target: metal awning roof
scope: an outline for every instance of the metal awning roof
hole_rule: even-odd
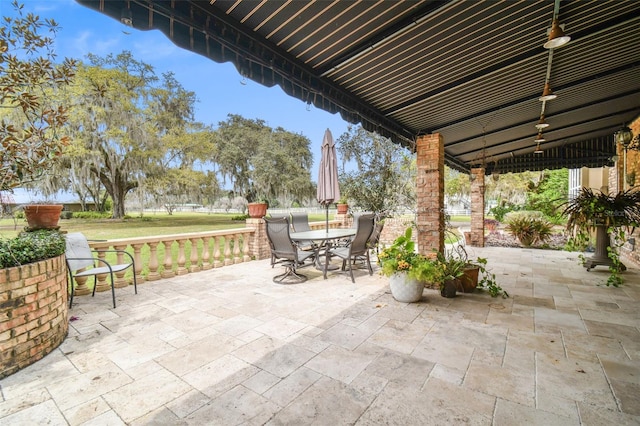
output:
[[[553,0],[508,1],[428,1],[406,0],[382,1],[134,0],[76,0],[118,20],[130,9],[133,27],[143,30],[160,29],[177,45],[220,62],[232,61],[242,75],[266,86],[278,85],[288,94],[330,112],[339,112],[345,120],[390,138],[395,142],[413,150],[417,135],[438,132],[444,136],[446,163],[459,170],[485,165],[487,172],[516,172],[549,168],[612,165],[610,158],[615,155],[614,132],[640,115],[640,0],[560,1],[559,19],[572,39],[568,45],[553,50],[551,61],[544,46],[554,11]],[[547,127],[541,154],[533,154],[542,104],[539,100],[551,62],[549,83],[559,98],[544,103]]]

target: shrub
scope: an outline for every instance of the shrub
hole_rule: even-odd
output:
[[[521,210],[517,211],[508,212],[505,216],[505,222],[508,222],[515,218],[524,217],[534,219],[543,219],[544,217],[543,213],[539,211],[525,210]]]
[[[491,231],[495,231],[497,228],[499,224],[499,221],[494,219],[484,219],[484,225],[487,230]]]
[[[62,234],[57,231],[47,230],[40,230],[32,232],[22,232],[16,237],[12,239],[6,239],[0,240],[0,268],[8,268],[27,264],[59,256],[65,252],[65,240]]]
[[[502,202],[501,204],[495,206],[489,210],[489,214],[493,215],[495,219],[500,222],[504,222],[506,214],[510,212],[520,210],[521,206],[518,206],[511,203],[506,202]]]
[[[550,238],[552,231],[552,225],[544,219],[525,215],[514,215],[507,220],[506,230],[519,240],[523,246],[528,247],[537,243],[542,243],[546,241]]]
[[[74,217],[80,219],[106,219],[111,218],[112,215],[111,212],[103,212],[89,211],[85,211],[83,212],[76,212],[74,213]]]
[[[73,212],[69,211],[62,211],[60,217],[62,219],[69,219],[73,218]]]

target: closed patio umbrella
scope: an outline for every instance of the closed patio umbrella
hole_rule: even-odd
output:
[[[329,204],[333,203],[340,199],[340,193],[338,181],[337,155],[334,141],[330,130],[326,129],[321,147],[321,159],[319,169],[319,173],[317,185],[317,201],[326,208],[326,230],[328,231],[329,227],[328,222],[328,214]]]

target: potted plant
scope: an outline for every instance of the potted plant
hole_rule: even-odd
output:
[[[337,204],[336,205],[337,210],[337,214],[347,214],[349,206],[348,207],[348,202],[346,197],[341,197]]]
[[[28,230],[33,231],[43,229],[57,229],[62,210],[64,206],[60,204],[40,203],[36,203],[32,204],[24,205],[23,208],[28,225]]]
[[[626,232],[640,223],[640,190],[633,188],[626,191],[621,191],[614,195],[610,195],[600,192],[595,192],[588,188],[583,188],[577,196],[566,204],[564,214],[568,216],[567,229],[572,232],[572,242],[578,246],[586,246],[590,238],[590,232],[595,230],[596,238],[596,243],[594,255],[588,259],[582,258],[585,267],[589,270],[598,265],[608,266],[611,273],[607,281],[607,285],[619,286],[623,282],[620,273],[627,268],[620,262],[618,248],[625,242]],[[612,238],[615,243],[611,246]]]
[[[247,204],[248,212],[249,216],[252,218],[261,218],[265,216],[268,208],[268,203],[264,202],[253,202]]]
[[[487,258],[478,257],[474,260],[470,259],[463,245],[457,245],[452,251],[452,256],[455,256],[464,261],[465,265],[462,274],[458,278],[460,282],[460,289],[465,293],[469,293],[474,292],[476,288],[488,291],[492,297],[496,297],[500,295],[504,298],[509,297],[508,293],[497,284],[495,274],[490,272],[487,268]]]
[[[462,276],[467,265],[466,259],[459,258],[451,253],[444,253],[438,252],[436,257],[437,263],[441,272],[441,278],[439,282],[441,292],[441,296],[449,298],[455,297],[458,290],[462,290],[460,278]]]
[[[383,248],[378,255],[378,262],[381,266],[381,273],[389,278],[391,292],[393,297],[400,302],[416,302],[421,299],[424,288],[426,282],[434,282],[440,279],[440,270],[437,263],[415,251],[415,244],[412,240],[412,228],[408,227],[404,234],[395,239],[391,246]]]
[[[259,201],[247,203],[248,213],[251,218],[261,218],[265,216],[269,205],[267,199],[259,199]]]

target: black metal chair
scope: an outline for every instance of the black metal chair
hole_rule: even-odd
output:
[[[308,213],[291,213],[291,224],[293,228],[294,232],[300,232],[311,231],[311,228],[309,224]]]
[[[350,242],[345,246],[336,247],[329,250],[329,255],[338,257],[342,259],[342,270],[344,271],[348,263],[350,276],[353,283],[355,283],[355,279],[353,273],[353,265],[360,257],[365,261],[369,270],[369,275],[373,275],[373,272],[370,261],[368,242],[374,228],[374,220],[375,216],[372,214],[363,214],[358,217],[357,222],[356,234]]]
[[[291,284],[303,282],[307,280],[306,276],[298,273],[296,269],[312,265],[313,261],[309,263],[304,263],[309,259],[313,260],[316,255],[316,250],[303,250],[290,238],[290,227],[288,218],[275,218],[277,219],[264,218],[266,225],[266,231],[270,246],[272,258],[272,266],[276,264],[281,264],[285,266],[285,272],[272,278],[274,282],[282,284]]]
[[[133,273],[133,281],[135,294],[137,294],[137,285],[135,271],[135,264],[133,256],[128,252],[121,250],[100,250],[93,251],[90,247],[87,238],[81,233],[70,233],[65,235],[66,245],[65,255],[69,278],[70,291],[69,306],[72,307],[73,299],[75,290],[74,285],[74,277],[83,277],[94,276],[94,285],[92,296],[96,295],[95,294],[97,283],[97,276],[106,274],[110,275],[113,304],[113,307],[116,308],[114,273],[120,272],[132,267]],[[129,257],[131,263],[115,264],[111,264],[105,260],[95,256],[99,253],[121,253]],[[85,268],[90,268],[78,272],[77,271]]]

